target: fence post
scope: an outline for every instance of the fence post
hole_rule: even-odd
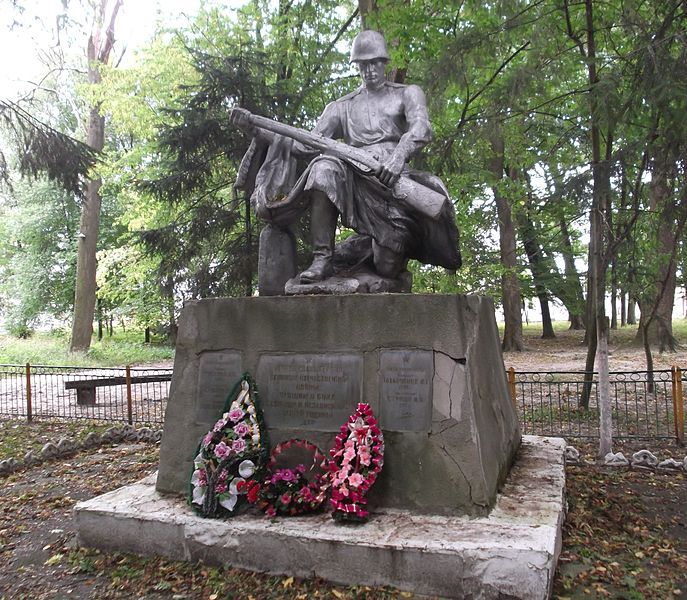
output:
[[[32,392],[31,383],[30,364],[27,362],[25,367],[26,371],[25,373],[26,377],[26,394],[27,416],[27,421],[32,422]]]
[[[511,398],[514,407],[517,409],[516,384],[515,369],[512,367],[510,367],[507,372],[508,382]]]
[[[674,421],[676,440],[677,444],[681,446],[684,445],[684,404],[682,386],[682,378],[681,369],[676,366],[671,367],[672,381],[672,394],[674,413]]]
[[[130,367],[128,364],[126,367],[126,383],[127,403],[128,423],[133,425],[132,393],[131,386],[132,385],[131,378],[131,372]]]

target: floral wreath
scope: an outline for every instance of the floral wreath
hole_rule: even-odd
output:
[[[272,452],[267,468],[267,474],[262,484],[254,480],[240,484],[240,490],[245,488],[248,501],[254,504],[270,517],[279,515],[290,516],[314,512],[321,509],[326,499],[329,486],[326,470],[327,466],[325,456],[315,444],[301,439],[289,439],[277,445]],[[312,463],[308,469],[303,463],[293,468],[277,469],[277,458],[292,448],[303,449],[312,452]],[[314,473],[317,468],[321,469],[323,473]],[[306,474],[310,473],[310,479]]]
[[[197,450],[190,482],[189,503],[196,512],[205,517],[232,516],[247,502],[245,496],[244,484],[260,477],[265,464],[268,450],[268,440],[261,411],[259,407],[257,389],[247,372],[233,388],[227,398],[222,416],[202,439]]]
[[[335,520],[344,521],[365,522],[369,514],[365,507],[367,503],[366,494],[375,481],[383,466],[384,444],[383,435],[377,424],[377,420],[368,404],[359,403],[356,410],[342,427],[336,438],[334,447],[330,450],[329,475],[332,488],[330,502],[332,510],[332,516]]]

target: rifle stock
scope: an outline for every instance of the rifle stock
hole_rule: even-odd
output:
[[[348,162],[358,163],[368,168],[375,174],[382,165],[377,158],[362,149],[353,147],[341,142],[260,116],[254,115],[245,109],[234,108],[231,113],[242,115],[252,125],[295,140],[307,146]],[[403,202],[412,208],[434,220],[438,220],[447,198],[442,194],[423,185],[402,174],[391,189],[394,197]]]

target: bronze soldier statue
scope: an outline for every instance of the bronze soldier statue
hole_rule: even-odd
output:
[[[461,263],[454,209],[444,185],[438,177],[409,168],[408,161],[432,139],[424,92],[418,86],[393,83],[385,80],[385,68],[389,58],[384,37],[376,31],[365,30],[354,39],[350,60],[358,66],[362,84],[357,90],[329,104],[320,117],[312,134],[298,135],[298,131],[264,119],[239,110],[232,111],[232,121],[253,135],[254,139],[241,167],[237,186],[250,189],[258,215],[280,228],[287,228],[304,209],[310,208],[313,255],[312,264],[291,282],[308,285],[326,280],[334,275],[349,275],[362,265],[383,281],[391,283],[367,291],[408,291],[401,282],[409,258],[455,270]],[[343,225],[354,230],[359,235],[339,251],[335,249],[335,234],[339,217]],[[295,157],[311,158],[307,168],[296,178]],[[322,138],[342,141],[346,146],[334,143],[336,152],[328,152],[329,144],[316,142]],[[399,180],[414,185],[404,199],[399,192]],[[431,196],[433,209],[418,209],[425,199],[418,196]],[[346,255],[349,264],[337,265],[337,254]],[[371,157],[359,161],[361,150]]]

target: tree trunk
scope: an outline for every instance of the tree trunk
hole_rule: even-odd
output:
[[[673,187],[670,183],[669,170],[673,171],[674,167],[668,164],[668,159],[664,150],[655,162],[650,189],[652,211],[659,213],[659,221],[655,251],[659,261],[654,286],[650,296],[640,300],[641,316],[636,341],[644,344],[645,348],[653,343],[657,344],[660,352],[676,350],[676,342],[672,330],[672,317],[676,284],[677,256],[676,249],[682,234],[684,218],[678,211],[679,205],[674,202]]]
[[[633,325],[637,324],[636,315],[636,300],[632,296],[628,295],[627,306],[627,312],[626,325]]]
[[[370,29],[371,25],[369,22],[368,17],[372,14],[377,11],[376,0],[358,0],[358,5],[360,20],[360,29],[363,30]]]
[[[70,347],[70,352],[87,351],[91,343],[96,297],[96,274],[97,264],[96,257],[101,207],[101,198],[99,192],[102,182],[101,178],[93,178],[88,184],[81,212],[78,239],[74,309]],[[116,0],[106,27],[105,14],[108,0],[101,0],[88,43],[87,53],[89,83],[98,84],[101,80],[99,66],[108,62],[114,41],[114,25],[122,0]],[[90,115],[87,134],[87,144],[98,152],[102,151],[104,144],[104,119],[99,112],[99,106],[95,106],[90,109]]]
[[[593,181],[592,204],[590,223],[590,286],[588,296],[590,309],[590,321],[596,322],[595,345],[590,342],[587,352],[587,365],[592,364],[598,343],[602,344],[597,363],[599,374],[599,414],[601,421],[599,427],[599,457],[603,458],[613,447],[613,435],[611,417],[611,401],[608,385],[608,321],[606,317],[606,271],[608,267],[608,232],[605,227],[610,210],[611,175],[609,166],[611,155],[611,137],[607,135],[605,161],[601,155],[601,133],[598,125],[603,110],[597,97],[599,80],[596,68],[596,42],[594,36],[593,0],[585,0],[585,7],[587,46],[587,67],[589,75],[592,154],[592,175]]]
[[[162,293],[167,305],[168,317],[169,324],[168,331],[168,341],[173,344],[176,344],[176,339],[178,331],[178,328],[176,320],[174,294],[174,282],[172,278],[168,276],[162,288]]]
[[[529,177],[526,176],[527,187],[526,200],[524,209],[514,211],[521,240],[525,249],[533,279],[536,292],[540,305],[542,320],[542,339],[551,339],[555,338],[550,314],[547,290],[544,279],[548,276],[554,277],[553,265],[545,265],[545,261],[537,235],[534,223],[532,219],[532,197]],[[515,169],[511,168],[508,175],[514,180],[519,179],[519,172]]]
[[[96,257],[101,205],[101,198],[99,192],[102,181],[98,178],[88,182],[87,191],[81,211],[78,241],[74,310],[70,348],[70,352],[81,351],[87,351],[90,347],[96,297],[96,276],[97,264]],[[90,146],[101,151],[104,144],[104,118],[100,116],[97,108],[91,110],[91,114],[88,133],[88,142]]]
[[[604,318],[597,326],[597,336],[598,354],[597,358],[599,377],[598,387],[599,403],[599,425],[600,431],[598,456],[602,458],[612,451],[612,422],[611,403],[601,401],[602,398],[610,398],[609,364],[608,355],[608,319]]]
[[[624,289],[621,288],[620,295],[620,305],[621,327],[626,326],[627,322],[627,316],[626,293]]]
[[[562,239],[561,249],[564,263],[566,296],[570,299],[566,300],[561,298],[569,311],[570,330],[585,330],[584,310],[585,304],[584,294],[580,280],[580,277],[574,262],[574,256],[570,234],[565,218],[561,217],[559,223]]]
[[[606,242],[608,235],[605,225],[610,203],[610,179],[611,137],[607,135],[605,158],[602,159],[601,146],[600,117],[603,110],[597,95],[599,80],[596,63],[595,33],[592,0],[585,0],[586,42],[586,59],[589,83],[592,158],[591,162],[593,181],[592,204],[590,211],[590,235],[587,310],[587,339],[588,345],[585,369],[585,383],[580,403],[585,408],[589,408],[592,380],[598,342],[607,330],[605,310],[605,281],[608,259]],[[610,397],[600,388],[598,396],[599,405],[604,404],[604,409],[610,416]],[[599,357],[599,371],[608,370],[608,354]]]
[[[618,295],[618,290],[617,267],[615,257],[611,264],[611,323],[610,328],[615,331],[618,327],[617,313]]]
[[[524,351],[522,331],[521,302],[521,293],[517,270],[515,230],[510,203],[499,185],[504,175],[504,140],[498,124],[493,127],[491,134],[491,142],[493,154],[490,166],[495,183],[492,187],[497,209],[499,228],[500,255],[503,268],[502,283],[502,298],[505,326],[502,346],[504,351]]]
[[[97,310],[98,335],[98,341],[102,341],[103,337],[103,322],[102,305],[102,301],[98,297],[96,306]]]

